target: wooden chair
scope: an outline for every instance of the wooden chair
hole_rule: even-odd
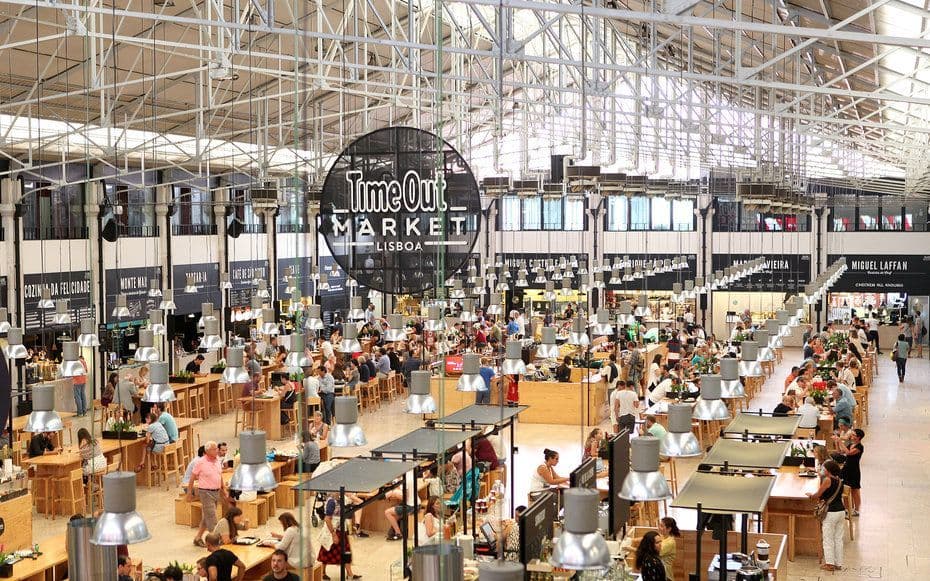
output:
[[[72,470],[68,476],[60,478],[54,480],[52,488],[56,491],[51,504],[52,519],[54,519],[59,510],[61,515],[70,515],[78,513],[83,513],[85,510],[85,499],[82,468],[77,468]]]
[[[239,398],[237,403],[234,427],[234,435],[238,435],[240,428],[243,430],[249,430],[254,428],[252,401],[248,398]]]

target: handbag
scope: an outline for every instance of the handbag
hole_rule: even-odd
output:
[[[825,501],[822,499],[818,501],[813,510],[813,515],[820,523],[824,520],[828,512],[829,506],[837,497],[842,489],[842,482],[840,481],[834,493],[829,500]]]
[[[332,546],[334,542],[333,536],[330,532],[328,527],[324,525],[321,530],[318,536],[317,540],[319,545],[323,550],[328,551]]]
[[[893,361],[897,361],[897,350],[898,349],[894,348],[891,350],[890,359]]]

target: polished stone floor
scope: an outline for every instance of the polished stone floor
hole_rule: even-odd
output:
[[[819,579],[879,579],[912,580],[930,579],[930,545],[924,543],[918,525],[930,508],[930,480],[925,459],[930,451],[930,366],[927,360],[910,360],[906,383],[898,384],[893,363],[883,356],[871,395],[871,416],[864,441],[862,511],[855,541],[849,541],[846,550],[847,570],[830,574],[820,571],[816,559],[801,557],[789,565],[790,580],[807,581]],[[174,524],[174,491],[161,489],[139,488],[138,505],[153,535],[152,540],[131,547],[131,555],[148,566],[164,566],[169,561],[193,562],[206,553],[191,544],[194,530]],[[516,488],[517,503],[526,496],[531,471],[541,460],[543,447],[560,451],[559,473],[566,474],[580,461],[583,439],[590,427],[524,424],[517,427]],[[379,534],[367,539],[352,538],[356,572],[368,579],[390,580],[390,564],[401,557],[401,543],[385,541]],[[419,417],[402,413],[400,402],[396,402],[374,414],[365,414],[360,418],[372,448],[422,425]],[[798,351],[786,350],[785,358],[752,406],[770,409],[777,403],[783,382],[791,364],[801,359]],[[201,439],[233,441],[233,415],[208,420],[200,426]],[[39,515],[33,523],[36,542],[64,531],[65,519],[51,520]],[[684,482],[698,462],[679,462],[679,481]],[[675,514],[684,528],[693,528],[694,514]],[[278,527],[273,519],[268,525],[248,534],[262,536]],[[336,456],[352,456],[367,451],[363,449],[336,449]],[[271,443],[279,448],[293,448],[292,442]]]

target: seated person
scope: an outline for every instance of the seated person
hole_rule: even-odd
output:
[[[141,462],[136,468],[136,472],[141,472],[147,461],[149,452],[157,454],[163,454],[166,445],[170,443],[167,431],[163,425],[159,422],[157,417],[153,411],[148,416],[145,429],[146,435],[146,444],[143,448],[143,456]]]
[[[206,377],[207,374],[201,372],[201,367],[205,359],[204,354],[197,354],[195,358],[186,365],[185,370],[188,372],[193,374],[198,377]]]
[[[571,361],[570,357],[566,356],[563,360],[561,365],[558,366],[555,371],[555,377],[558,382],[570,382],[571,369],[570,365]]]
[[[816,406],[813,398],[808,396],[805,399],[803,404],[797,409],[796,413],[802,417],[799,425],[800,428],[814,429],[818,428],[820,411],[818,407]]]
[[[296,573],[288,571],[288,556],[286,552],[277,548],[272,555],[271,560],[271,572],[263,577],[263,581],[301,581]]]
[[[417,492],[414,486],[412,472],[408,472],[404,477],[404,484],[394,488],[385,494],[385,499],[391,502],[395,503],[395,505],[385,510],[384,514],[390,526],[386,539],[390,541],[402,539],[403,535],[401,526],[406,527],[407,515],[412,514],[414,503],[413,498]]]
[[[780,403],[773,409],[773,417],[784,417],[790,414],[794,408],[794,397],[790,395],[785,395]]]
[[[313,433],[307,429],[301,432],[301,443],[298,447],[300,454],[300,463],[301,472],[312,474],[319,465],[321,461],[319,444],[317,442]]]
[[[41,432],[33,435],[30,441],[28,453],[30,458],[34,458],[40,456],[58,453],[50,437],[52,432]]]
[[[641,428],[641,435],[646,436],[651,436],[660,439],[664,438],[667,433],[666,428],[656,421],[658,420],[655,415],[650,414],[645,416],[644,422]]]

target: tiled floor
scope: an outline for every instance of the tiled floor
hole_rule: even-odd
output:
[[[789,566],[790,579],[800,581],[823,579],[879,579],[912,580],[930,579],[930,546],[923,539],[920,525],[930,510],[930,469],[925,461],[930,450],[930,394],[930,367],[927,360],[911,360],[908,365],[908,379],[902,386],[897,383],[892,361],[881,357],[880,370],[871,394],[871,424],[866,426],[865,453],[863,460],[863,506],[855,541],[848,542],[846,549],[847,570],[840,573],[823,573],[815,559],[801,557]],[[131,547],[131,554],[148,565],[163,566],[170,560],[192,562],[205,553],[192,545],[193,530],[174,524],[174,490],[141,488],[138,494],[138,505],[154,537],[150,541]],[[516,499],[526,498],[528,475],[540,461],[543,447],[560,450],[560,473],[566,474],[580,461],[582,444],[587,428],[528,424],[517,428],[518,455],[515,462],[517,472]],[[387,542],[377,534],[370,539],[352,539],[356,571],[367,579],[390,580],[389,565],[401,557],[401,544]],[[419,416],[404,415],[399,401],[375,414],[364,414],[361,419],[372,448],[422,425]],[[781,386],[791,364],[800,358],[799,352],[786,351],[786,361],[767,382],[762,394],[753,403],[753,407],[773,408],[778,399]],[[201,424],[201,438],[234,441],[232,414]],[[37,517],[34,522],[35,541],[64,532],[65,521]],[[679,477],[683,483],[698,463],[678,462]],[[675,514],[684,527],[693,527],[694,514]],[[336,455],[353,456],[365,450],[336,450]],[[277,442],[279,448],[293,447],[290,442]],[[263,527],[256,534],[265,535],[270,529]]]

